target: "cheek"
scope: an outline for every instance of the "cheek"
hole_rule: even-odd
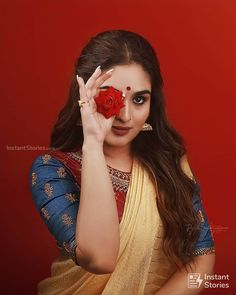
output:
[[[133,119],[135,123],[136,126],[138,127],[142,127],[143,125],[146,121],[149,115],[150,109],[149,104],[147,107],[142,109],[143,110],[139,110],[139,111],[134,113]]]

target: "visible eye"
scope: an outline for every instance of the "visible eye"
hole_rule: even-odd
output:
[[[133,102],[136,104],[144,104],[147,99],[146,97],[142,96],[137,96],[133,98]]]

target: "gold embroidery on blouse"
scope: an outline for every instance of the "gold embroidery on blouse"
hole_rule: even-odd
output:
[[[66,251],[70,253],[71,252],[70,245],[68,243],[64,242],[63,243],[63,247],[64,247]]]
[[[131,177],[131,172],[123,172],[107,165],[111,179],[114,190],[117,191],[126,193],[128,190],[129,184]]]
[[[48,210],[46,208],[42,208],[41,211],[43,215],[44,218],[48,220],[49,220],[50,216]]]
[[[111,177],[113,188],[116,191],[118,191],[126,193],[128,190],[129,184],[131,177],[131,172],[123,172],[117,169],[113,168],[108,165],[107,165],[109,173]],[[80,166],[82,166],[82,155],[80,151],[76,152],[68,152],[69,157],[75,160],[80,163]]]
[[[43,157],[42,155],[43,164],[47,164],[51,158],[51,155],[47,154],[46,153]]]
[[[67,214],[63,214],[62,217],[62,219],[63,223],[69,227],[70,227],[73,223],[72,217]]]
[[[71,193],[66,193],[65,197],[68,201],[72,203],[76,201],[76,195]]]
[[[48,197],[51,197],[53,194],[53,189],[52,185],[51,185],[48,183],[47,182],[44,186],[44,191]]]
[[[202,255],[207,255],[213,253],[215,253],[215,248],[213,247],[207,247],[209,248],[204,248],[196,249],[193,251],[193,255],[195,256]]]
[[[66,242],[62,242],[64,243],[62,244],[66,252],[69,253],[73,261],[77,264],[76,257],[76,249],[77,245],[75,240],[70,244]]]
[[[61,178],[65,178],[66,174],[66,172],[64,168],[62,167],[60,167],[57,171],[58,176]]]
[[[36,183],[37,177],[37,175],[34,171],[32,174],[32,185],[33,187]]]
[[[201,210],[198,210],[197,214],[199,221],[203,223],[205,220],[203,214]]]

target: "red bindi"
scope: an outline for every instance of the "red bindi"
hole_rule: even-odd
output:
[[[128,86],[127,85],[126,90],[130,91],[128,90],[131,90],[131,88],[132,87]]]

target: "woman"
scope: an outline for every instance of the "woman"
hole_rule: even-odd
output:
[[[61,250],[60,256],[52,263],[51,276],[38,284],[38,294],[79,294],[83,295],[104,294],[199,294],[203,287],[191,289],[187,283],[188,272],[212,273],[214,264],[214,245],[208,221],[203,208],[200,196],[200,187],[188,164],[185,147],[181,137],[167,120],[162,89],[163,83],[156,54],[148,41],[138,34],[122,30],[115,30],[101,33],[91,39],[82,51],[76,65],[70,89],[68,102],[62,110],[52,132],[51,141],[52,151],[36,158],[31,168],[31,188],[34,201],[41,216],[56,240]]]

